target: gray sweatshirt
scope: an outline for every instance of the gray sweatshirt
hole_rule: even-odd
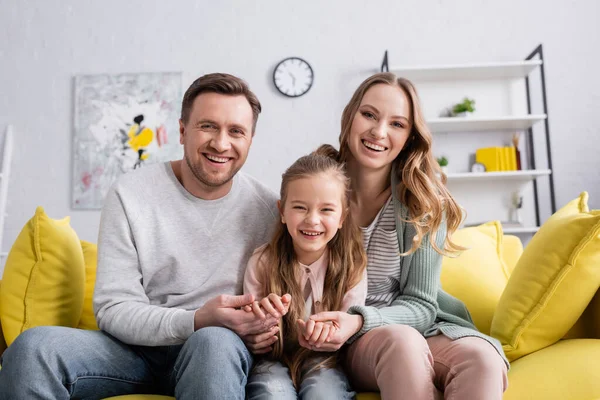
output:
[[[128,344],[151,346],[181,344],[194,332],[194,312],[207,301],[221,294],[243,294],[243,280],[246,264],[254,249],[269,241],[277,219],[276,194],[246,174],[237,172],[230,192],[222,198],[215,200],[204,200],[193,196],[183,187],[174,175],[171,165],[167,162],[148,166],[122,176],[108,192],[102,211],[98,244],[98,265],[94,301],[94,309],[99,328]]]

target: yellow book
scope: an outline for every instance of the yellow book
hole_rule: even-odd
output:
[[[517,170],[516,153],[516,148],[512,146],[510,147],[509,148],[510,153],[511,171],[515,171]]]
[[[495,147],[488,148],[481,148],[476,150],[476,162],[483,164],[486,167],[486,171],[489,172],[498,171],[500,167],[499,162],[500,164],[499,156],[498,158],[499,153]]]
[[[495,148],[497,149],[499,155],[500,161],[500,166],[499,171],[506,171],[508,166],[507,165],[507,161],[505,149],[504,147],[499,147]]]

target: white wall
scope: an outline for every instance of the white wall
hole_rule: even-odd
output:
[[[385,48],[389,50],[392,64],[454,63],[521,60],[541,42],[544,46],[557,201],[560,206],[584,190],[590,191],[591,207],[600,208],[600,162],[598,156],[600,125],[600,29],[596,20],[600,14],[600,4],[597,0],[548,2],[543,0],[482,0],[362,1],[356,0],[284,2],[280,1],[213,1],[85,0],[0,0],[0,127],[9,122],[15,125],[16,143],[3,248],[7,250],[37,205],[43,205],[50,217],[72,216],[72,224],[82,239],[96,241],[100,212],[70,210],[72,156],[73,76],[77,74],[135,72],[184,71],[184,89],[200,74],[219,71],[236,74],[247,80],[262,102],[264,110],[245,170],[277,189],[281,172],[291,161],[323,142],[336,143],[342,109],[357,84],[368,75],[368,71],[379,66]],[[316,83],[307,95],[293,101],[277,94],[270,81],[274,65],[286,56],[303,56],[315,69]]]

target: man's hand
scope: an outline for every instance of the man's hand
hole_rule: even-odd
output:
[[[335,312],[322,312],[311,316],[307,322],[298,320],[299,327],[302,327],[301,331],[306,333],[299,335],[299,343],[301,346],[314,351],[329,352],[333,352],[338,350],[345,344],[347,340],[361,329],[363,323],[363,319],[361,315],[352,315],[345,312],[333,311]],[[327,338],[323,340],[322,334],[324,327],[319,331],[314,328],[320,323],[328,323],[333,326],[329,330]]]
[[[291,295],[287,294],[281,297],[274,294],[270,294],[259,302],[254,301],[252,305],[248,305],[242,308],[247,312],[250,313],[260,319],[262,314],[266,319],[274,318],[272,313],[278,314],[283,316],[288,312],[291,300]],[[262,354],[267,353],[273,350],[272,346],[278,339],[277,333],[279,332],[279,328],[276,326],[264,333],[250,334],[241,336],[249,350],[254,354]],[[264,307],[264,311],[268,311],[266,315],[262,311],[261,308],[264,303],[268,304]],[[270,312],[267,307],[271,307]],[[261,311],[259,314],[256,310]]]
[[[242,338],[248,335],[268,332],[273,326],[277,325],[279,320],[269,315],[264,319],[259,319],[252,313],[248,313],[240,308],[253,303],[254,299],[252,294],[238,296],[222,295],[208,301],[200,309],[196,310],[194,318],[194,329],[197,330],[209,326],[216,326],[225,327],[235,332]]]

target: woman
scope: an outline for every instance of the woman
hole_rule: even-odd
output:
[[[380,390],[383,399],[432,399],[442,391],[447,399],[500,399],[507,386],[507,363],[499,342],[477,331],[466,308],[460,301],[441,291],[440,278],[442,255],[459,251],[461,247],[452,242],[451,235],[459,226],[462,216],[460,208],[445,187],[445,178],[438,178],[439,168],[432,155],[432,137],[426,126],[414,86],[408,81],[389,73],[380,73],[369,78],[359,86],[343,113],[339,153],[329,145],[330,154],[346,165],[351,181],[351,213],[362,228],[368,261],[368,291],[366,306],[351,307],[347,312],[324,312],[311,316],[314,321],[331,321],[339,329],[328,341],[314,350],[333,351],[348,342],[345,365],[356,390]],[[315,348],[312,340],[301,340],[303,347]]]

